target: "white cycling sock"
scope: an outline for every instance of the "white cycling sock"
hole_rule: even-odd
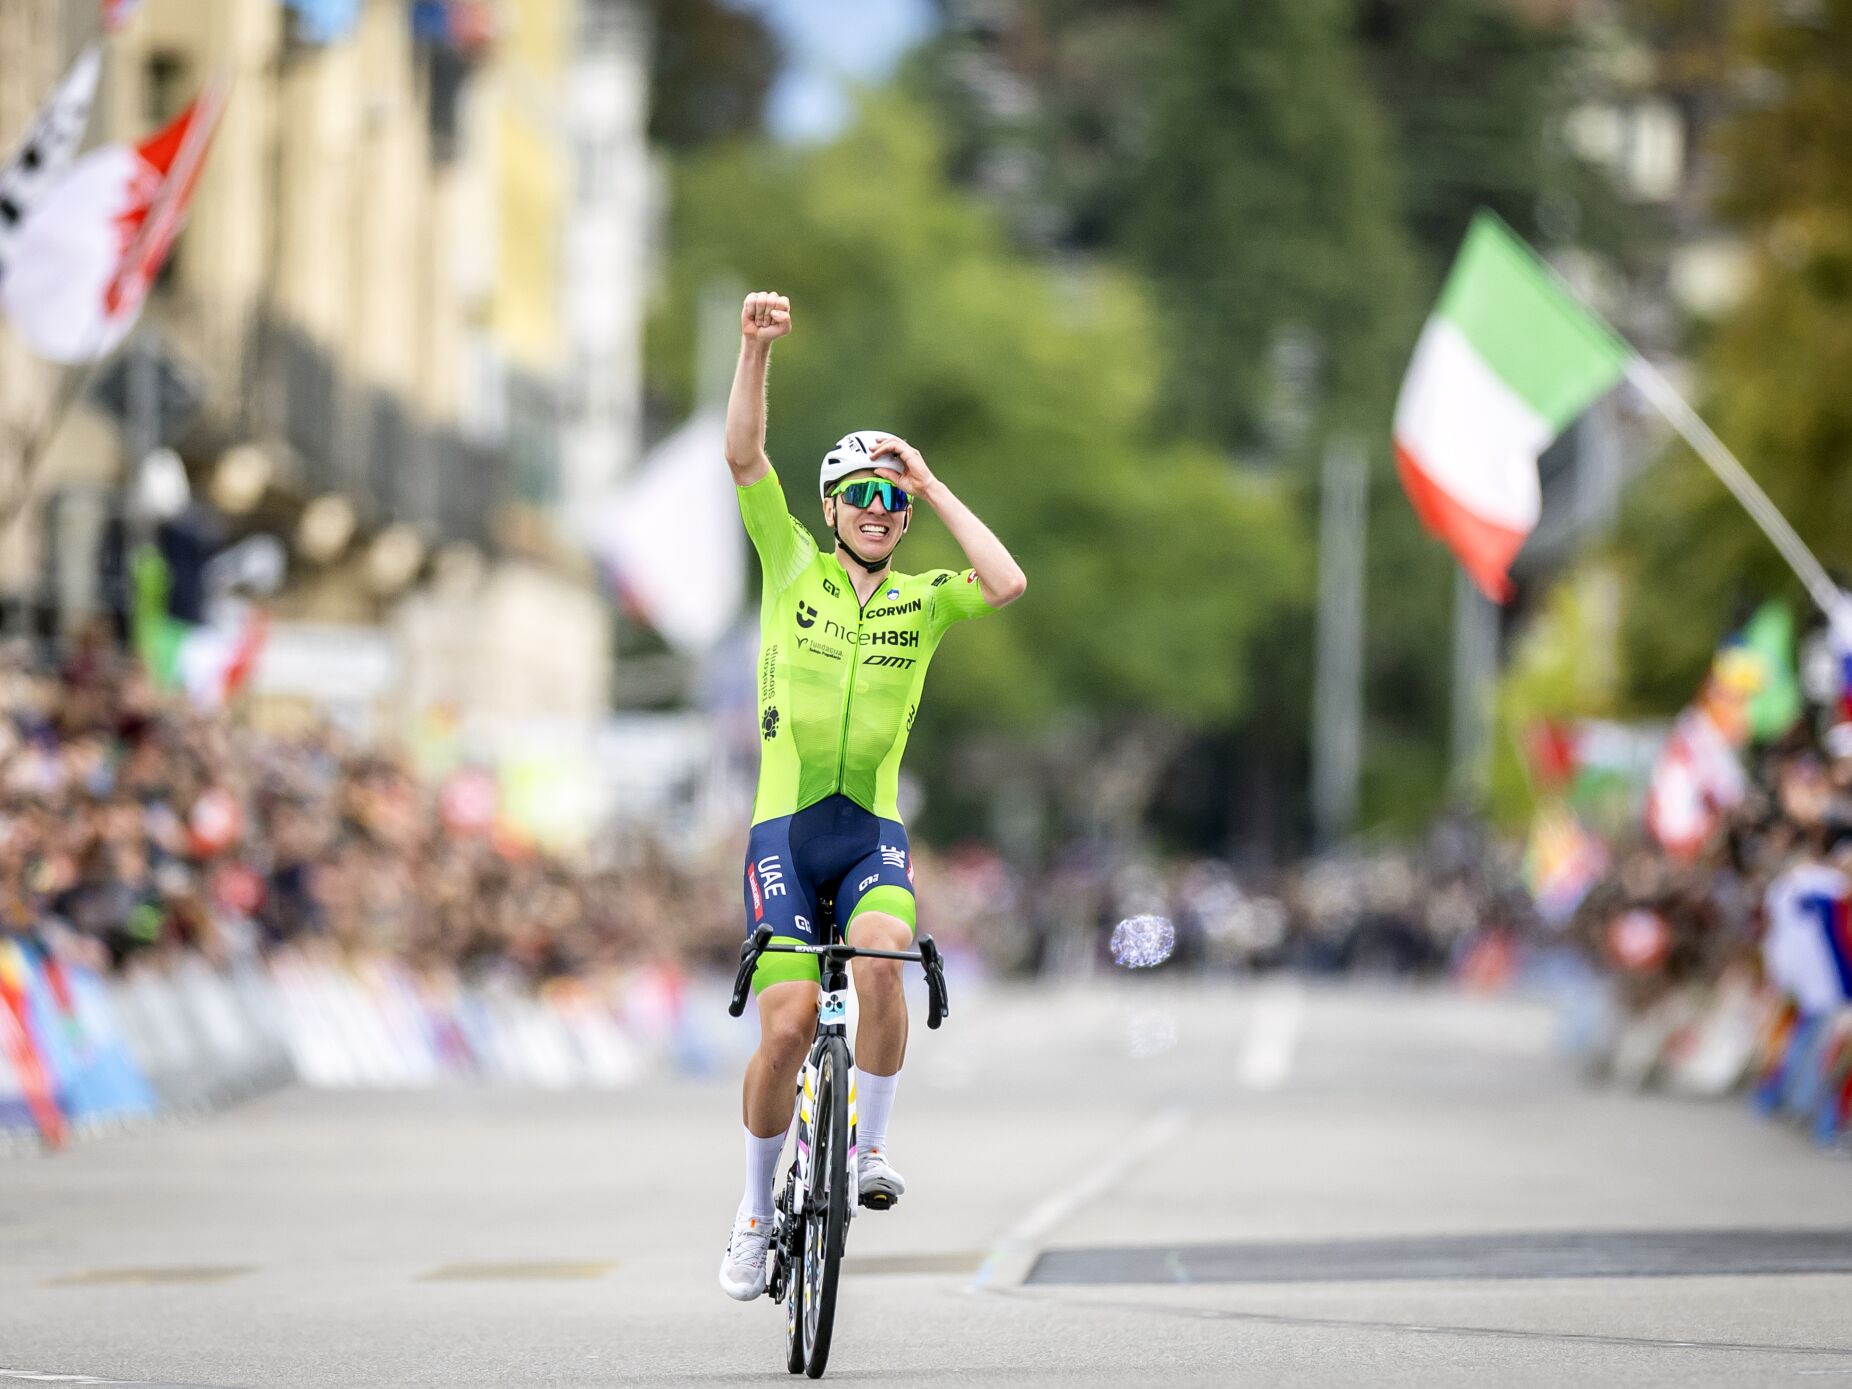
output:
[[[744,1193],[738,1212],[739,1216],[753,1216],[765,1221],[770,1221],[774,1210],[773,1185],[777,1165],[785,1140],[784,1132],[764,1139],[755,1135],[745,1127],[746,1179]]]
[[[898,1073],[886,1076],[876,1075],[858,1067],[856,1079],[857,1097],[857,1149],[864,1154],[872,1149],[885,1151],[887,1144],[887,1132],[898,1081]]]

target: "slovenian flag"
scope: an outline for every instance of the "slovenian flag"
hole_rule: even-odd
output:
[[[1482,211],[1473,222],[1437,305],[1420,336],[1397,403],[1393,432],[1398,474],[1420,520],[1449,546],[1468,575],[1487,596],[1503,601],[1510,593],[1509,568],[1541,513],[1537,457],[1577,416],[1618,381],[1633,353],[1624,343],[1566,292],[1546,265],[1496,217]]]

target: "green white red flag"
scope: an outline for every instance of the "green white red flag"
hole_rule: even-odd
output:
[[[1487,596],[1503,601],[1510,593],[1509,569],[1542,510],[1537,458],[1577,416],[1618,381],[1633,353],[1621,340],[1566,292],[1546,265],[1496,217],[1482,211],[1474,220],[1435,308],[1420,336],[1398,400],[1393,427],[1398,475],[1422,523],[1448,545],[1470,578]]]

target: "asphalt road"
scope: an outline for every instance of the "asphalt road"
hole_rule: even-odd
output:
[[[897,1209],[856,1219],[829,1379],[846,1383],[1389,1385],[1730,1385],[1852,1382],[1852,1169],[1740,1105],[1645,1099],[1588,1089],[1550,1055],[1550,1018],[1529,1004],[1377,989],[1187,987],[1143,979],[1079,992],[964,991],[945,1033],[918,1032],[890,1138],[911,1190]],[[0,1389],[25,1374],[184,1386],[718,1385],[784,1381],[780,1310],[726,1300],[714,1273],[738,1187],[739,1143],[732,1055],[712,1078],[609,1093],[277,1094],[226,1114],[85,1144],[61,1156],[0,1158]]]

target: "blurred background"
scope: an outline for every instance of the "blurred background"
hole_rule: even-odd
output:
[[[831,442],[850,429],[891,429],[999,533],[1034,580],[1025,602],[945,643],[911,744],[901,804],[920,860],[922,918],[978,1000],[1031,1053],[1099,1045],[1137,1095],[1282,1086],[1302,1025],[1405,1146],[1428,1122],[1397,1099],[1478,1056],[1472,1090],[1497,1123],[1561,1076],[1693,1094],[1745,1093],[1826,1143],[1852,1118],[1852,619],[1833,630],[1739,506],[1629,387],[1583,413],[1542,458],[1543,514],[1496,606],[1423,530],[1397,482],[1389,422],[1412,348],[1475,210],[1490,209],[1709,419],[1828,568],[1852,560],[1852,2],[1848,0],[0,0],[0,1139],[22,1149],[307,1081],[314,1088],[640,1088],[663,1124],[682,1112],[650,1086],[706,1076],[721,1119],[751,1031],[720,1011],[741,933],[739,873],[758,755],[755,568],[720,456],[741,295],[790,296],[771,384],[769,453],[800,484]],[[139,151],[119,236],[133,246],[171,184],[168,163],[206,150],[183,228],[116,344],[49,354],[61,310],[27,323],[51,194],[35,184],[54,92],[86,151]],[[1608,1158],[1564,1159],[1534,1190],[1606,1192],[1600,1214],[1565,1207],[1541,1223],[1679,1221],[1672,1197],[1592,1183]],[[317,1151],[356,1114],[433,1126],[435,1110],[253,1110],[259,1151]],[[1773,1185],[1767,1153],[1694,1194],[1702,1219],[1805,1218],[1742,1195]],[[1525,1141],[1646,1142],[1648,1117],[1586,1121],[1569,1105]],[[1443,1170],[1407,1156],[1374,1171],[1388,1208]],[[909,569],[962,561],[930,521],[909,541]],[[1447,1206],[1437,1225],[1533,1223],[1523,1212]],[[990,1064],[968,1046],[943,1064],[952,1091]]]
[[[4,902],[9,924],[111,972],[191,951],[222,968],[277,952],[387,961],[428,982],[595,980],[725,965],[737,936],[734,876],[755,770],[752,585],[717,458],[740,294],[770,286],[794,298],[800,330],[778,353],[769,450],[795,476],[841,431],[873,424],[909,435],[1036,575],[1034,600],[948,644],[936,666],[902,797],[925,854],[932,927],[992,973],[1080,976],[1112,965],[1114,927],[1157,918],[1171,969],[1458,972],[1502,986],[1542,959],[1586,979],[1618,973],[1639,1007],[1754,962],[1768,882],[1852,819],[1838,649],[1748,519],[1627,390],[1603,398],[1543,458],[1545,508],[1502,609],[1477,596],[1420,527],[1392,477],[1386,422],[1412,342],[1473,210],[1494,209],[1698,402],[1829,562],[1844,552],[1844,261],[1852,241],[1841,133],[1852,7],[1812,3],[1130,3],[729,0],[151,0],[111,5],[91,142],[142,141],[209,88],[228,94],[185,227],[126,343],[96,361],[61,366],[0,337],[0,463],[12,478],[0,557],[0,626],[6,634]],[[0,135],[17,141],[100,22],[93,0],[0,2]],[[1647,812],[1674,715],[1720,687],[1718,645],[1770,693],[1664,828]],[[951,560],[949,538],[925,526],[909,563]]]

